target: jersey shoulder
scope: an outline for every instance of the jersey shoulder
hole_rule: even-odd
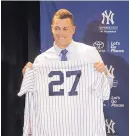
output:
[[[101,57],[99,53],[95,47],[89,45],[79,42],[75,42],[76,50],[76,55],[77,53],[79,57],[80,56],[81,59],[86,60],[90,62],[94,62],[93,63],[95,62],[102,61]]]
[[[38,64],[38,63],[42,64],[47,58],[47,57],[52,56],[55,52],[54,51],[54,47],[52,47],[50,48],[36,57],[34,61],[34,64]]]
[[[76,47],[82,51],[97,50],[96,49],[96,48],[90,45],[85,44],[80,42],[75,42]]]

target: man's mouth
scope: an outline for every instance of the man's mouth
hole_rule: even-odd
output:
[[[59,40],[63,40],[67,38],[65,37],[59,37]]]

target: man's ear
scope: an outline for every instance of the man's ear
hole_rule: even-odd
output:
[[[53,25],[51,25],[51,30],[53,34]]]
[[[73,29],[73,34],[74,34],[76,30],[76,26],[74,24]]]

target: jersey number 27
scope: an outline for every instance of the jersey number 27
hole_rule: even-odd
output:
[[[64,94],[64,89],[61,89],[57,91],[53,91],[53,86],[56,85],[62,85],[64,82],[64,73],[61,71],[51,71],[48,75],[48,77],[52,77],[56,75],[60,76],[59,77],[59,80],[57,81],[52,81],[48,84],[49,92],[49,96],[63,96]],[[78,95],[78,91],[77,93],[76,88],[78,84],[79,80],[81,76],[81,70],[78,70],[74,71],[66,71],[66,76],[67,78],[72,76],[75,75],[76,76],[73,84],[71,89],[68,93],[69,97],[70,96]]]

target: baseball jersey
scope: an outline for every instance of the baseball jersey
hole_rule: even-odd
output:
[[[24,121],[23,136],[27,136],[31,131],[32,136],[106,136],[105,124],[103,110],[103,101],[109,99],[110,89],[108,81],[104,73],[101,73],[94,70],[93,64],[86,61],[81,61],[68,61],[62,62],[58,61],[54,62],[44,62],[44,64],[38,65],[33,65],[33,68],[27,70],[24,76],[20,91],[17,95],[21,96],[26,93],[26,97],[25,112]]]

